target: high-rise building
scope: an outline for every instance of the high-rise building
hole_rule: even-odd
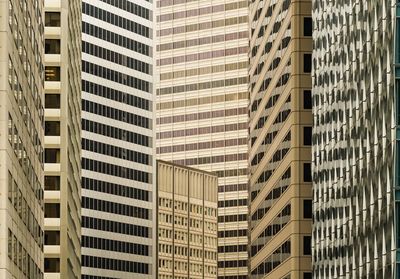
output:
[[[340,1],[313,1],[314,48],[313,57],[313,115],[314,119],[313,138],[313,210],[314,217],[313,234],[313,278],[400,278],[399,257],[400,238],[399,219],[400,210],[399,203],[399,135],[397,127],[400,123],[399,112],[400,87],[398,66],[400,61],[399,48],[399,1]]]
[[[139,278],[155,278],[156,268],[156,231],[155,162],[153,102],[153,2],[144,0],[84,0],[82,10],[82,157],[82,279],[119,278],[124,279]]]
[[[217,215],[218,205],[217,200],[218,178],[215,174],[163,161],[157,161],[157,207],[158,217],[157,221],[158,241],[158,266],[157,279],[208,279],[217,278]]]
[[[311,199],[312,195],[311,172],[311,139],[312,135],[311,90],[311,59],[312,45],[311,0],[294,0],[272,1],[255,0],[250,3],[250,21],[251,25],[249,81],[250,97],[249,111],[250,119],[249,125],[250,205],[249,211],[250,241],[249,250],[250,256],[249,273],[250,278],[311,278],[311,232],[312,224]]]
[[[81,71],[81,23],[81,8],[80,1],[71,0],[55,1],[45,0],[45,126],[45,145],[44,164],[45,178],[44,182],[45,216],[44,251],[45,255],[44,264],[45,278],[74,278],[79,279],[81,275],[81,250],[80,246],[81,236],[81,188],[80,184],[81,174],[81,144],[81,93],[80,89]]]
[[[43,72],[44,50],[43,46],[44,36],[43,23],[44,1],[22,1],[0,0],[0,144],[0,253],[1,257],[0,266],[0,278],[43,278],[43,231],[44,227],[43,210],[44,206],[43,197],[43,179],[44,175],[43,154],[44,133],[43,128],[44,120],[43,97],[44,81]]]
[[[157,90],[157,155],[160,159],[217,173],[219,186],[218,193],[219,204],[218,275],[220,279],[247,279],[248,239],[247,205],[248,191],[247,165],[248,79],[248,2],[241,0],[234,1],[208,0],[195,1],[187,0],[156,0],[157,12],[156,22],[157,34],[156,43],[158,79]]]

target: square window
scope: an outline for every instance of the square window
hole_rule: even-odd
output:
[[[303,279],[312,279],[312,273],[310,272],[304,272],[303,275]]]

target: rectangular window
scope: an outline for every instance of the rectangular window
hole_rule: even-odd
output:
[[[304,219],[308,219],[312,218],[312,200],[303,200],[303,217]]]
[[[311,236],[303,236],[303,254],[306,255],[311,255]]]
[[[304,54],[303,57],[303,69],[304,73],[311,73],[312,67],[312,55],[310,54]]]
[[[311,164],[312,163],[304,163],[303,166],[303,181],[306,182],[312,182]]]
[[[312,142],[312,127],[303,127],[303,144],[306,146],[311,146]]]
[[[60,12],[46,12],[45,15],[45,26],[54,27],[60,27],[61,25],[61,16]]]
[[[306,109],[312,109],[312,95],[311,90],[304,90],[303,93],[303,108]]]
[[[61,70],[60,67],[54,66],[46,66],[45,69],[45,81],[60,81]]]
[[[45,54],[60,54],[60,50],[61,48],[60,44],[60,40],[58,39],[46,39],[45,42]]]
[[[56,191],[60,190],[60,176],[45,176],[44,185],[45,190],[50,190]]]
[[[310,272],[304,272],[303,275],[303,279],[312,279],[312,273]]]
[[[45,94],[45,108],[54,109],[59,109],[60,107],[60,95],[58,94]]]
[[[304,17],[303,34],[305,36],[312,36],[312,18],[310,17]]]

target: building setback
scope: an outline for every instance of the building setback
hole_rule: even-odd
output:
[[[155,278],[156,268],[156,214],[154,142],[153,127],[154,114],[153,101],[153,2],[144,0],[84,0],[82,6],[82,174],[82,279],[120,278],[125,279]]]
[[[44,221],[43,180],[44,174],[43,155],[44,133],[43,129],[44,119],[43,98],[44,80],[43,71],[44,51],[43,47],[44,33],[43,23],[44,7],[44,1],[18,1],[0,0],[0,7],[0,74],[0,222],[0,278],[43,278],[43,237]]]
[[[210,278],[217,279],[217,201],[218,177],[214,174],[162,161],[157,161],[157,188],[158,202],[157,206],[158,216],[158,267],[157,278],[161,279]]]
[[[156,34],[157,72],[159,80],[157,84],[157,155],[160,159],[213,172],[218,175],[219,194],[218,239],[218,278],[223,279],[247,279],[248,240],[247,205],[248,192],[247,177],[247,149],[248,65],[248,2],[239,0],[230,1],[210,0],[193,1],[185,0],[174,1],[168,0],[156,0],[157,12]]]
[[[255,0],[250,3],[250,51],[249,84],[250,96],[249,113],[250,117],[249,128],[250,202],[249,215],[249,251],[250,255],[249,270],[249,278],[299,278],[303,279],[311,278],[311,232],[312,222],[311,199],[312,195],[311,174],[311,139],[312,135],[311,92],[311,60],[312,42],[311,1],[285,0],[281,1]]]
[[[81,174],[81,143],[81,93],[80,89],[81,71],[81,53],[80,49],[81,41],[80,37],[81,31],[81,8],[80,1],[68,0],[62,1],[45,1],[45,141],[44,165],[45,175],[44,184],[45,188],[44,197],[45,201],[44,266],[45,278],[81,278],[81,249],[80,245],[81,237],[81,188],[80,184]]]
[[[313,57],[313,115],[314,119],[313,138],[313,207],[314,215],[313,236],[313,278],[400,278],[399,255],[399,161],[399,102],[400,90],[398,65],[400,61],[399,48],[399,11],[398,1],[391,0],[387,1],[313,1],[314,48]]]

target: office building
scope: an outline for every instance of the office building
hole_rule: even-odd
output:
[[[0,252],[1,256],[0,267],[0,278],[43,278],[43,234],[44,224],[43,179],[44,175],[43,164],[43,148],[44,138],[43,123],[44,119],[43,98],[43,90],[44,86],[43,71],[44,49],[42,43],[44,39],[43,25],[44,1],[17,1],[1,0],[0,5],[0,142]]]
[[[248,241],[247,204],[248,193],[247,182],[247,149],[248,63],[248,1],[221,1],[157,0],[156,24],[157,32],[156,43],[158,80],[157,87],[157,155],[160,159],[217,173],[219,188],[219,238],[218,275],[220,279],[247,279],[247,245]]]
[[[217,278],[217,217],[218,177],[214,174],[162,161],[157,161],[157,165],[158,231],[158,279],[174,279]]]
[[[313,138],[313,212],[314,216],[313,235],[313,278],[400,278],[399,260],[399,195],[398,191],[399,175],[399,135],[396,128],[399,123],[399,92],[400,88],[398,66],[400,60],[399,51],[399,27],[398,22],[400,15],[398,1],[354,1],[350,3],[342,1],[314,1],[313,8],[314,41],[313,64],[313,115],[314,119]]]
[[[250,255],[249,278],[311,278],[311,234],[312,222],[311,199],[312,195],[311,172],[311,142],[312,134],[311,91],[311,58],[312,46],[311,1],[286,0],[280,1],[269,1],[257,0],[250,3],[250,22],[251,26],[249,82],[250,96],[249,113],[250,117],[249,128],[250,201],[249,218],[250,240],[249,251]]]
[[[63,1],[45,0],[45,25],[44,29],[45,45],[45,138],[44,169],[45,173],[44,186],[45,190],[44,195],[45,202],[44,265],[45,278],[74,278],[79,279],[81,275],[81,250],[80,246],[81,236],[81,188],[80,184],[81,174],[80,160],[81,156],[81,120],[81,94],[80,90],[81,70],[81,53],[80,49],[81,41],[80,37],[81,29],[80,21],[81,17],[81,8],[80,1],[68,0]]]
[[[84,0],[82,6],[82,174],[82,279],[117,278],[121,279],[142,278],[155,278],[156,268],[156,229],[155,162],[153,100],[153,2],[143,0]]]

